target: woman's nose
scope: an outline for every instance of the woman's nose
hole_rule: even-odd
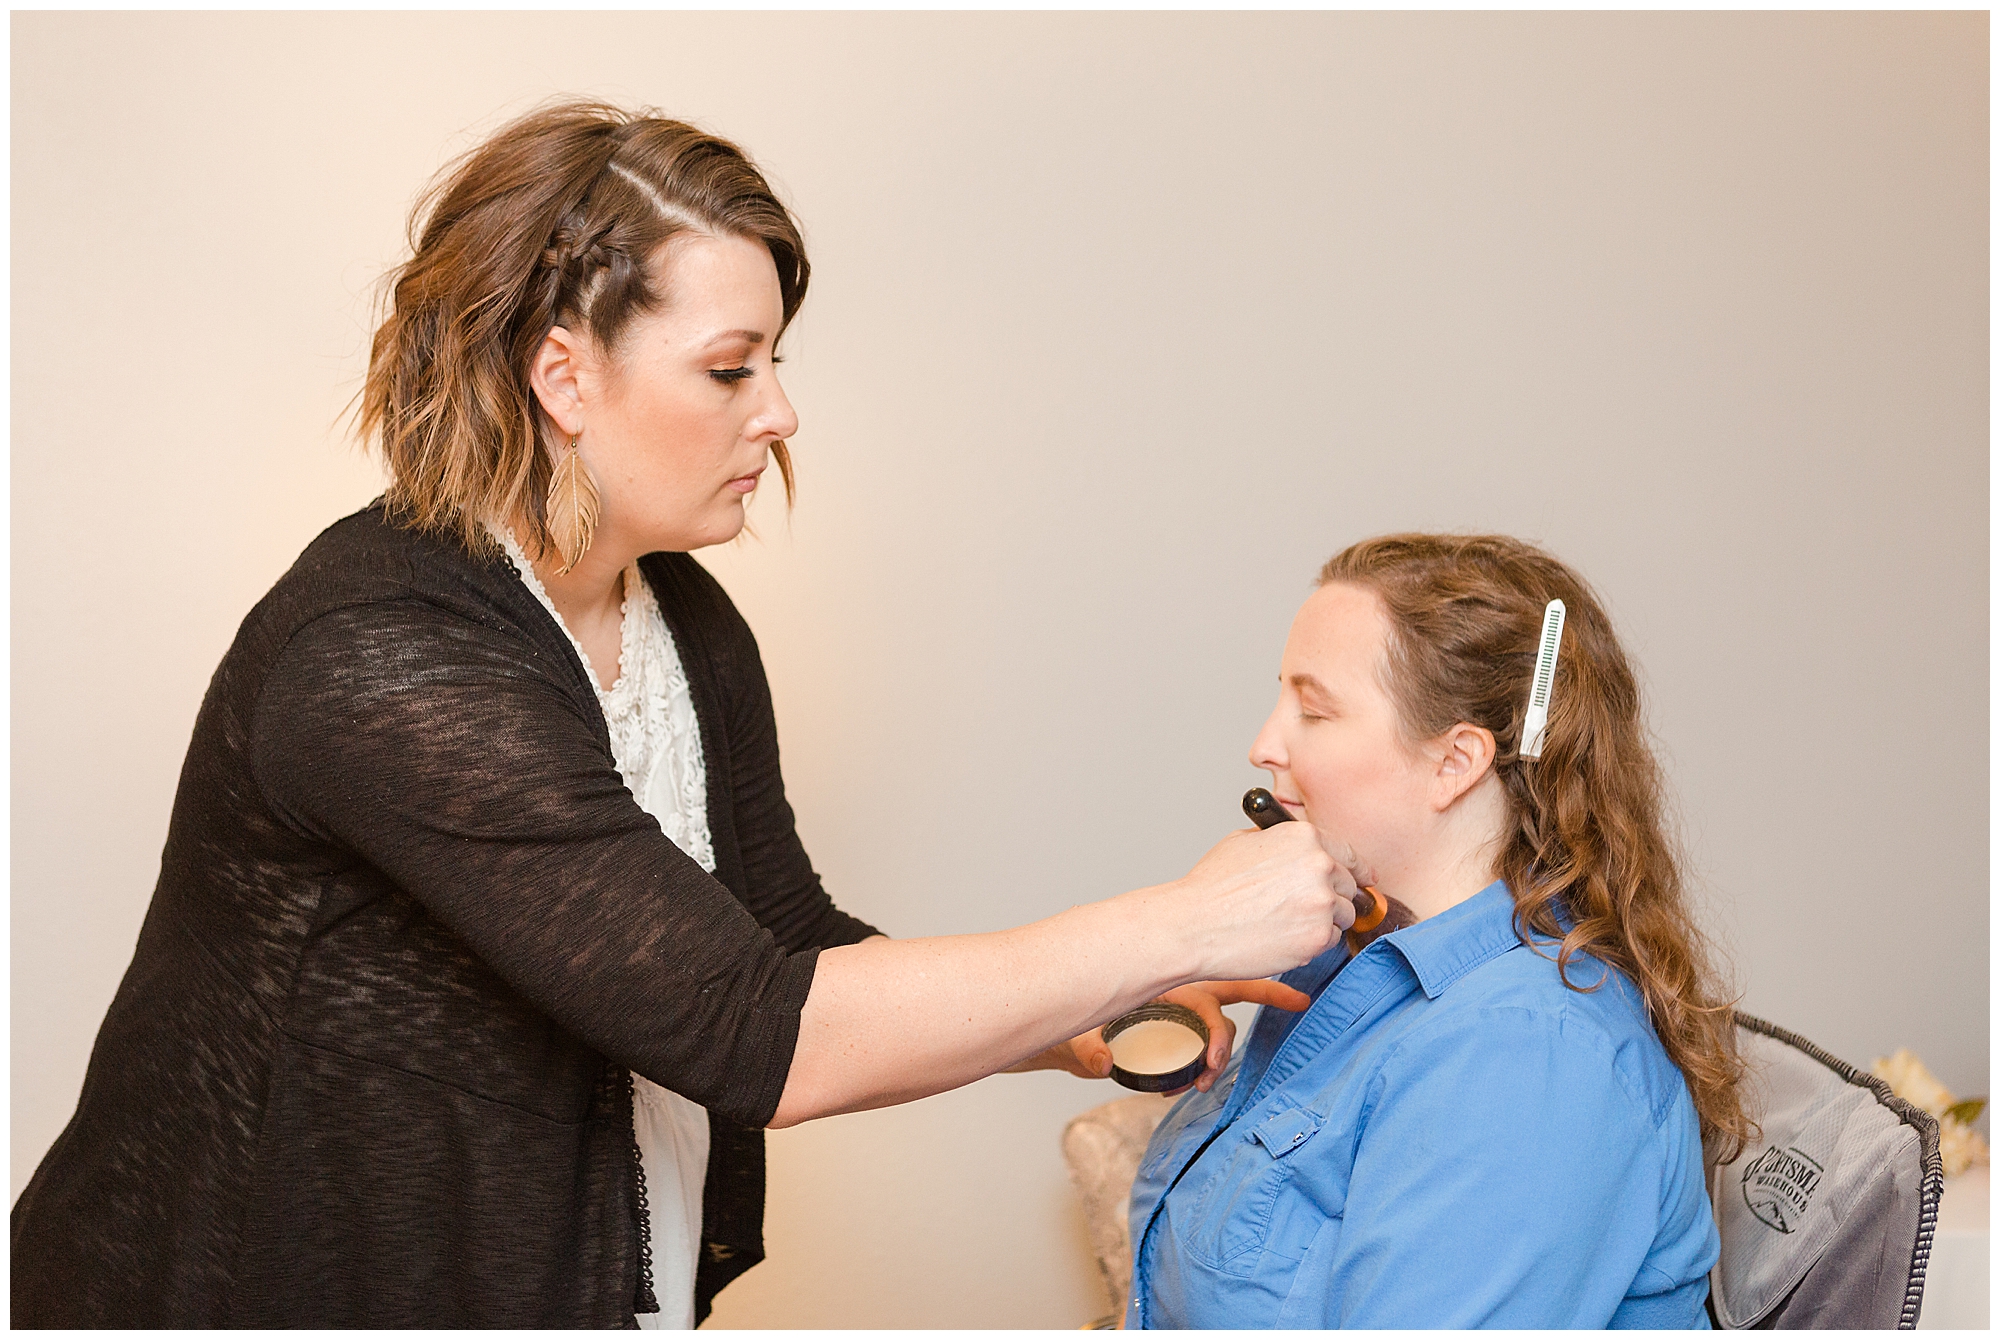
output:
[[[1279,709],[1274,709],[1253,742],[1248,758],[1254,767],[1275,772],[1284,770],[1289,766],[1279,726]]]
[[[752,424],[752,437],[788,439],[796,434],[799,424],[797,414],[774,373],[767,381],[769,389],[768,397]]]

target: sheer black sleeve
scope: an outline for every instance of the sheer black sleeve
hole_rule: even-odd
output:
[[[817,951],[790,952],[730,891],[677,848],[623,786],[597,723],[516,633],[449,616],[424,600],[359,604],[322,615],[293,634],[264,681],[253,719],[252,759],[257,782],[285,823],[373,865],[417,901],[528,1000],[606,1056],[745,1126],[763,1126],[775,1112],[796,1044],[799,1016],[812,981]],[[767,781],[752,787],[752,807],[762,812],[782,787]],[[801,904],[795,886],[777,901],[785,908]]]

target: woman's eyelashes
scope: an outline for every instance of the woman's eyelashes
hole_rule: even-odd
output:
[[[727,385],[733,385],[756,375],[756,369],[748,364],[729,368],[711,369],[708,375],[717,382]],[[773,356],[769,361],[774,365],[785,361],[781,356]]]

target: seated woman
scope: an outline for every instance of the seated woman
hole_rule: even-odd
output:
[[[1280,700],[1252,748],[1280,803],[1371,879],[1406,924],[1362,945],[1355,936],[1281,979],[1314,997],[1303,1014],[1263,1011],[1237,1063],[1206,1093],[1189,1093],[1155,1133],[1132,1193],[1133,1327],[1706,1327],[1707,1274],[1719,1251],[1703,1177],[1703,1138],[1733,1146],[1746,1136],[1730,1012],[1711,975],[1662,823],[1659,770],[1644,740],[1636,681],[1602,608],[1573,571],[1512,538],[1410,535],[1365,540],[1331,559],[1293,625],[1282,659]],[[1541,739],[1522,739],[1545,612],[1554,599],[1567,607]]]

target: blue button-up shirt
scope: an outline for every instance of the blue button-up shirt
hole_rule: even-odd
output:
[[[1141,1165],[1130,1205],[1135,1267],[1128,1327],[1706,1327],[1707,1273],[1720,1250],[1704,1183],[1697,1117],[1681,1075],[1666,1057],[1632,982],[1586,955],[1571,960],[1569,978],[1592,992],[1564,986],[1548,944],[1539,953],[1517,939],[1508,887],[1498,882],[1448,911],[1377,940],[1352,959],[1339,947],[1282,979],[1316,998],[1302,1015],[1264,1009],[1235,1062],[1208,1094],[1188,1093],[1158,1129]]]

